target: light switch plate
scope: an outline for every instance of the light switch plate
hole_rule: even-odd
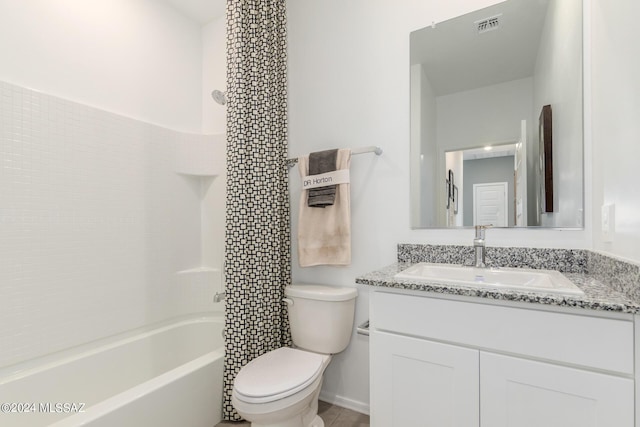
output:
[[[615,219],[615,204],[606,204],[602,206],[601,213],[602,223],[601,225],[603,241],[606,242],[612,242],[613,240]]]

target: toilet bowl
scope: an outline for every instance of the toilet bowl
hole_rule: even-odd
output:
[[[331,355],[344,350],[348,344],[352,330],[357,290],[352,288],[339,288],[315,285],[293,285],[285,288],[285,300],[288,306],[293,342],[298,348],[283,347],[266,353],[251,361],[240,370],[235,379],[232,395],[232,403],[238,413],[245,419],[252,422],[252,427],[324,427],[324,422],[317,414],[319,393],[321,389],[323,374],[331,359]]]
[[[317,400],[322,383],[322,374],[332,358],[328,355],[322,355],[301,350],[284,347],[267,353],[253,360],[240,371],[234,383],[232,402],[238,413],[244,418],[251,421],[253,427],[279,426],[284,427],[321,427],[325,424],[317,415]]]

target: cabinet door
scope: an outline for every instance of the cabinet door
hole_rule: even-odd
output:
[[[371,422],[373,427],[479,427],[479,352],[475,350],[372,330],[370,343],[371,407]]]
[[[480,360],[481,408],[481,427],[634,427],[634,385],[631,379],[527,360],[481,352]]]

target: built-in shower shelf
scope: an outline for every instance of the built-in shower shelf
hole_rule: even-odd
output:
[[[183,270],[176,272],[176,281],[179,286],[215,286],[220,287],[222,283],[222,272],[219,268],[215,268],[202,266],[195,268]]]

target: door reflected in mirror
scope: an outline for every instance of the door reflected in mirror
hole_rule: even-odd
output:
[[[413,228],[460,227],[487,224],[503,227],[532,227],[581,228],[583,224],[583,85],[582,0],[508,0],[489,7],[411,33],[411,224]],[[552,138],[553,145],[545,145],[544,130],[540,123],[545,105],[553,110]],[[545,153],[550,160],[544,165]]]

